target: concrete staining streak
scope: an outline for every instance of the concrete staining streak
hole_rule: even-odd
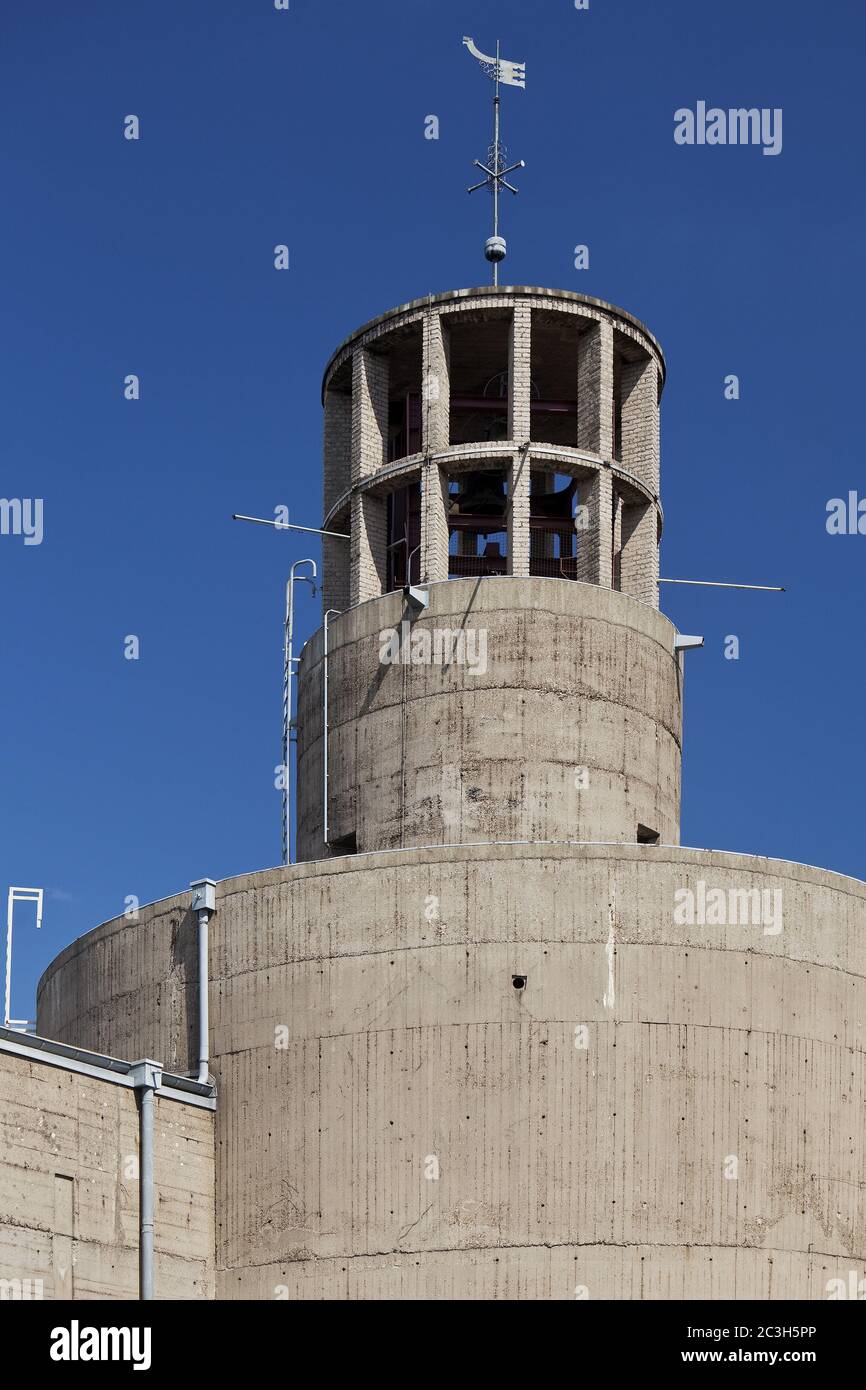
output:
[[[608,967],[608,985],[603,997],[603,1004],[606,1009],[613,1010],[615,1005],[615,884],[611,884],[611,893],[608,910],[609,916],[609,928],[608,937],[605,949]]]

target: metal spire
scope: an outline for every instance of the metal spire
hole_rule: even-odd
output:
[[[505,257],[507,249],[505,240],[499,233],[499,195],[502,187],[517,195],[518,189],[509,183],[506,176],[517,169],[525,167],[523,159],[506,166],[507,152],[500,139],[500,83],[525,88],[525,65],[502,60],[500,56],[500,41],[496,40],[496,58],[489,58],[478,50],[471,38],[464,37],[463,42],[480,62],[485,71],[494,79],[494,136],[488,154],[488,164],[475,160],[474,165],[485,174],[485,178],[467,189],[470,193],[484,187],[490,188],[493,196],[493,235],[485,242],[485,258],[493,265],[493,284],[498,286],[498,265]]]

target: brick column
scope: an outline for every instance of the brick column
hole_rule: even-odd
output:
[[[433,461],[426,459],[422,467],[421,480],[421,530],[420,575],[424,582],[434,582],[448,578],[449,560],[449,536],[447,516],[448,508],[448,479],[443,470]]]
[[[515,304],[512,319],[509,354],[509,438],[519,445],[530,439],[530,381],[531,359],[531,309],[528,303],[519,301]]]
[[[658,565],[657,516],[655,506],[650,503],[623,505],[621,532],[621,590],[658,608]]]
[[[612,543],[612,587],[617,590],[621,590],[621,558],[622,536],[622,517],[623,513],[622,496],[614,490],[612,501],[612,525],[611,529]]]
[[[577,558],[576,579],[608,588],[612,585],[613,508],[612,478],[609,468],[605,467],[580,486],[578,498],[579,505],[587,508],[586,529],[577,529]]]
[[[351,606],[380,595],[386,590],[386,559],[387,507],[385,499],[367,494],[356,494],[352,497],[351,516],[350,569],[349,596]],[[334,541],[334,545],[347,543]]]
[[[324,511],[326,515],[334,503],[349,489],[351,476],[352,412],[352,396],[347,393],[329,389],[326,393],[324,407],[323,449],[324,497]]]
[[[636,362],[623,362],[621,383],[622,395],[622,466],[640,479],[657,495],[659,486],[658,372],[655,360],[648,356]]]
[[[508,574],[516,576],[528,576],[530,572],[530,451],[526,449],[513,457],[508,476]]]
[[[352,413],[352,398],[350,394],[329,389],[326,394],[324,412],[324,437],[323,504],[325,517],[333,505],[349,489],[351,474]],[[322,578],[323,612],[333,607],[343,612],[349,605],[349,577],[350,543],[322,537]]]
[[[388,412],[388,360],[364,349],[358,349],[353,357],[351,433],[351,482],[355,484],[377,472],[387,460]],[[386,582],[387,511],[384,498],[356,494],[352,497],[349,596],[352,605],[383,593]]]
[[[613,406],[613,327],[607,319],[596,322],[580,336],[578,347],[578,447],[607,460],[611,460],[613,449],[612,428]]]
[[[430,309],[424,316],[422,347],[422,450],[427,455],[444,451],[450,443],[450,347],[448,330],[438,313]]]
[[[322,537],[323,553],[323,613],[329,609],[335,609],[343,613],[350,605],[350,582],[349,584],[351,542],[327,537]]]
[[[351,435],[351,479],[353,483],[377,471],[387,460],[388,412],[388,360],[360,348],[353,356]]]
[[[529,303],[517,302],[514,307],[511,330],[509,358],[509,436],[518,446],[528,441],[531,433],[531,310]],[[512,455],[508,481],[508,574],[527,577],[530,572],[530,463],[529,450],[523,450]]]

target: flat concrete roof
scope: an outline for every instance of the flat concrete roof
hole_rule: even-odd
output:
[[[326,382],[336,359],[355,341],[388,319],[432,305],[445,305],[476,297],[527,296],[540,296],[584,304],[609,313],[623,320],[643,334],[659,355],[663,383],[666,376],[666,365],[663,351],[657,339],[641,321],[627,311],[607,301],[573,291],[534,286],[485,286],[460,289],[426,295],[395,307],[363,324],[339,344],[329,359],[323,375],[322,388],[323,401]]]

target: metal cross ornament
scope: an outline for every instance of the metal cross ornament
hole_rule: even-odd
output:
[[[478,50],[471,37],[464,37],[463,42],[495,83],[494,100],[494,136],[489,151],[487,164],[474,160],[475,167],[482,171],[486,177],[467,189],[470,193],[484,187],[491,189],[494,204],[493,235],[485,242],[485,258],[493,265],[493,284],[498,286],[498,265],[505,257],[507,250],[505,239],[499,234],[499,195],[502,187],[516,195],[519,191],[505,176],[525,166],[523,159],[506,166],[506,151],[500,140],[500,83],[525,89],[525,65],[501,60],[500,45],[497,39],[495,58],[489,57]]]

